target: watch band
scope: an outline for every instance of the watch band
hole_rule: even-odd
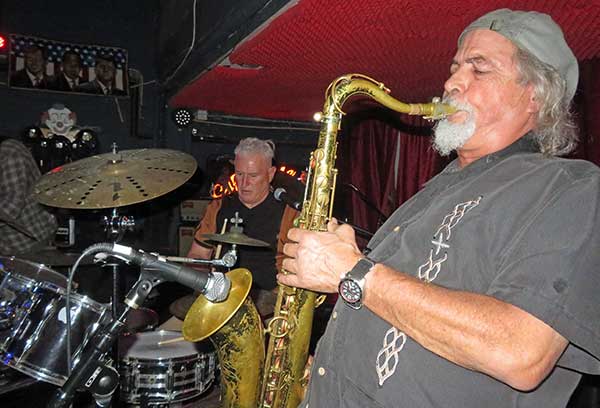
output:
[[[356,280],[363,279],[373,266],[375,266],[376,262],[368,257],[366,256],[361,258],[350,271],[348,271],[345,277],[346,278],[350,277]]]
[[[365,276],[372,268],[377,263],[368,257],[363,257],[355,265],[341,280],[338,287],[338,292],[342,300],[349,306],[354,309],[360,309],[362,306],[362,302],[364,294]]]

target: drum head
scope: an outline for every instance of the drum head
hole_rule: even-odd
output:
[[[50,283],[64,289],[67,287],[67,278],[59,273],[49,268],[42,264],[38,264],[33,262],[13,257],[8,257],[0,256],[0,270],[13,274],[19,275],[24,278],[37,282],[37,283],[46,282]]]
[[[125,359],[129,358],[139,360],[160,360],[187,357],[208,350],[206,346],[198,343],[194,343],[183,340],[164,344],[158,344],[165,341],[176,339],[182,337],[181,332],[163,331],[156,331],[152,332],[144,332],[121,337],[119,341],[119,355]]]

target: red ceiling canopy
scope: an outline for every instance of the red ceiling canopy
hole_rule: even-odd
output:
[[[177,93],[171,100],[171,105],[252,117],[311,121],[313,113],[321,109],[327,85],[338,76],[348,73],[362,73],[386,84],[391,90],[394,97],[404,102],[425,102],[440,94],[449,70],[449,65],[456,48],[456,41],[463,28],[474,19],[489,11],[503,7],[549,13],[563,29],[567,40],[579,60],[600,58],[600,0],[456,1],[451,2],[415,0],[299,0],[253,36],[242,42],[222,61],[218,61],[214,68],[203,73]]]

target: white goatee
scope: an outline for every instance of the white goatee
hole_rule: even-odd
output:
[[[467,117],[465,121],[461,123],[454,123],[450,122],[446,119],[437,122],[434,128],[434,133],[433,146],[442,156],[446,156],[461,147],[473,136],[475,129],[475,121],[473,108],[469,104],[456,102],[449,99],[443,102],[448,103],[462,111],[467,112]]]

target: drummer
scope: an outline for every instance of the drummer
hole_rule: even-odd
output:
[[[237,193],[213,201],[208,205],[205,215],[197,228],[194,240],[187,257],[209,259],[213,256],[213,248],[202,241],[202,234],[217,233],[226,219],[228,223],[237,214],[242,219],[243,235],[269,243],[269,247],[260,247],[237,245],[239,263],[235,266],[249,269],[253,277],[253,284],[250,294],[262,318],[268,318],[273,312],[277,295],[276,291],[277,287],[276,274],[281,268],[283,256],[282,248],[297,212],[273,197],[271,183],[277,170],[273,165],[275,146],[271,140],[262,140],[255,138],[247,138],[241,140],[235,149],[235,180],[238,187]],[[179,306],[170,308],[181,320],[196,297],[190,296],[175,302]],[[168,324],[162,328],[175,328]]]
[[[34,185],[41,175],[40,171],[34,159],[28,149],[20,142],[15,139],[0,136],[0,188],[0,255],[12,256],[35,251],[48,246],[53,239],[57,226],[56,218],[50,213],[32,197]]]

